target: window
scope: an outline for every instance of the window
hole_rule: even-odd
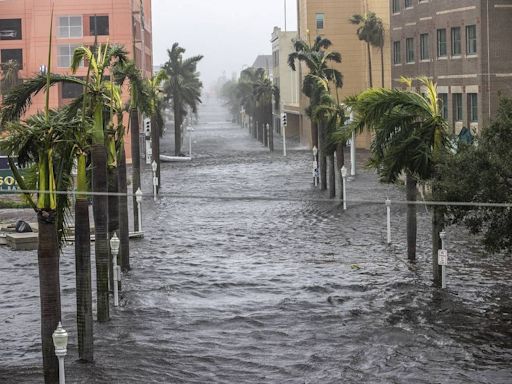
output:
[[[409,63],[413,63],[414,61],[414,38],[407,38],[406,41],[406,62]]]
[[[316,28],[319,29],[324,29],[325,14],[321,13],[317,13],[316,16]]]
[[[429,35],[430,34],[426,33],[420,35],[420,60],[428,60],[429,58]]]
[[[2,49],[0,52],[1,59],[1,63],[6,63],[12,60],[17,62],[19,66],[19,69],[23,69],[23,50],[21,49]]]
[[[401,62],[401,50],[400,41],[397,41],[393,42],[393,63],[396,64],[400,64]]]
[[[461,28],[459,27],[453,27],[455,28],[451,28],[451,55],[454,56],[460,56],[461,54]]]
[[[452,95],[453,99],[453,117],[454,121],[462,121],[463,119],[462,95],[461,93],[460,93],[455,93]]]
[[[395,13],[399,13],[400,11],[400,0],[393,0],[392,3],[392,12]]]
[[[63,68],[67,68],[71,66],[72,59],[74,51],[78,46],[79,45],[66,44],[64,45],[60,45],[58,46],[57,61],[57,66]]]
[[[446,33],[446,29],[438,29],[437,32],[437,56],[440,57],[445,57],[447,54],[447,48]]]
[[[441,115],[444,119],[448,119],[448,94],[446,93],[440,93],[438,94],[439,98],[439,102],[441,111]]]
[[[90,16],[90,35],[93,36],[100,35],[98,36],[105,35],[109,35],[109,17],[107,16]]]
[[[405,0],[405,8],[412,8],[412,0]]]
[[[83,33],[82,22],[82,16],[61,16],[59,18],[58,37],[63,38],[78,38],[82,37]]]
[[[0,19],[0,40],[22,40],[22,34],[21,19]]]
[[[466,27],[466,53],[467,55],[476,54],[477,52],[477,42],[476,29],[476,25],[469,25],[467,26]]]
[[[74,83],[66,83],[64,82],[61,89],[62,93],[62,99],[75,99],[82,95],[83,93],[84,88],[82,85]]]
[[[468,93],[468,111],[470,115],[470,121],[473,122],[478,122],[478,95],[475,93]]]

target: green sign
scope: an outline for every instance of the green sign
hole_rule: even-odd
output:
[[[3,191],[9,191],[16,190],[18,189],[18,185],[15,179],[11,170],[9,169],[0,169],[0,192]]]

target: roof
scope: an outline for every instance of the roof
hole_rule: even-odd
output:
[[[262,68],[268,71],[268,72],[272,72],[273,64],[272,55],[258,55],[256,59],[252,66],[254,68]]]

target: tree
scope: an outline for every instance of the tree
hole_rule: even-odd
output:
[[[259,120],[263,127],[264,134],[262,135],[265,147],[267,145],[265,124],[272,126],[272,100],[274,99],[276,104],[279,105],[279,88],[275,86],[267,75],[264,69],[260,68],[255,71],[258,73],[257,79],[253,84],[253,91],[256,101],[261,113]],[[272,151],[273,149],[273,135],[271,130],[270,133],[269,146]]]
[[[375,136],[371,149],[370,165],[377,169],[383,181],[394,183],[403,172],[406,176],[407,200],[412,202],[416,201],[417,189],[417,181],[426,182],[433,177],[435,166],[446,149],[448,144],[446,136],[447,128],[447,123],[441,115],[440,105],[436,85],[426,78],[419,78],[419,82],[426,94],[419,93],[409,90],[375,88],[371,88],[354,97],[348,99],[347,104],[356,114],[354,126],[361,131],[366,126],[375,132]],[[408,258],[412,261],[416,259],[416,205],[412,203],[407,206],[407,228]],[[409,89],[412,87],[412,79],[404,79]]]
[[[295,71],[297,61],[305,64],[309,72],[304,78],[302,91],[310,100],[310,105],[306,110],[306,114],[311,118],[312,111],[318,103],[322,93],[322,89],[318,87],[318,78],[333,82],[337,88],[343,87],[343,79],[342,75],[338,70],[329,67],[330,63],[341,63],[341,53],[326,51],[332,44],[331,40],[317,35],[312,45],[300,39],[294,41],[294,48],[295,52],[290,53],[288,59],[288,64],[291,69]],[[322,128],[322,122],[320,122],[320,129],[313,120],[312,123],[312,141],[313,145],[318,147],[319,151],[319,162],[321,174],[321,189],[325,190],[327,187],[326,161],[325,144],[326,130]]]
[[[19,65],[17,61],[13,60],[10,60],[5,63],[0,63],[0,68],[2,71],[2,78],[0,81],[0,93],[3,95],[7,94],[7,93],[21,82],[21,80],[19,77]]]
[[[445,219],[448,224],[464,224],[472,234],[482,234],[482,242],[488,252],[512,252],[512,210],[499,204],[512,204],[512,153],[509,148],[512,140],[512,99],[503,97],[500,101],[499,107],[493,122],[482,133],[478,140],[478,145],[459,145],[458,151],[454,154],[450,153],[446,155],[446,160],[439,164],[434,184],[436,193],[435,198],[443,201],[464,202],[476,205],[461,206],[455,205],[447,206],[445,212]],[[479,203],[493,203],[499,206],[479,206]]]
[[[359,40],[366,42],[367,47],[369,79],[369,88],[373,87],[372,67],[371,50],[371,46],[377,47],[380,49],[381,59],[381,76],[382,86],[384,89],[384,59],[383,55],[384,39],[384,26],[381,18],[377,17],[374,12],[369,12],[364,15],[355,14],[349,19],[352,24],[358,25],[357,32],[356,31]]]
[[[204,56],[199,55],[184,59],[185,48],[180,47],[178,43],[174,43],[171,49],[167,50],[169,58],[163,67],[168,77],[164,87],[164,91],[166,95],[166,100],[171,102],[174,114],[175,138],[175,156],[181,155],[182,135],[182,125],[184,120],[188,113],[187,106],[193,113],[197,113],[197,107],[201,100],[200,98],[202,86],[197,69],[197,64]]]
[[[92,183],[94,219],[95,223],[95,246],[97,281],[97,317],[100,322],[109,321],[109,297],[108,284],[109,276],[110,250],[108,234],[108,183],[107,166],[108,158],[105,144],[108,140],[106,129],[107,125],[104,119],[104,115],[109,112],[108,107],[114,98],[120,97],[110,81],[106,80],[105,72],[111,69],[114,64],[127,62],[127,53],[120,45],[107,45],[92,50],[88,47],[84,46],[76,48],[73,55],[71,69],[74,74],[85,59],[89,63],[90,77],[87,89],[90,110],[93,118],[91,156],[93,169]]]

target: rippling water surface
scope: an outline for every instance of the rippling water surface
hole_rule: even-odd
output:
[[[432,289],[430,278],[429,216],[423,209],[419,214],[418,263],[410,266],[405,255],[405,210],[393,206],[393,247],[385,247],[385,205],[352,204],[345,213],[333,202],[307,202],[300,199],[325,197],[311,186],[311,153],[293,146],[286,159],[277,151],[272,154],[237,126],[226,121],[225,111],[213,100],[203,107],[194,140],[195,161],[187,164],[163,164],[163,193],[180,194],[180,198],[163,196],[156,204],[149,198],[143,204],[145,240],[131,242],[133,270],[124,277],[121,308],[112,311],[112,322],[95,325],[96,364],[89,366],[77,363],[76,341],[73,248],[66,248],[62,260],[61,275],[64,326],[71,332],[67,362],[67,383],[465,383],[512,383],[512,307],[510,275],[512,263],[508,256],[484,255],[471,237],[457,227],[447,231],[450,256],[448,290]],[[40,367],[38,276],[36,252],[12,252],[0,247],[0,383],[42,383]],[[359,199],[401,199],[404,193],[395,187],[377,184],[372,173],[364,172],[348,185],[348,193]],[[289,201],[193,199],[189,195],[291,197]],[[149,168],[144,175],[144,191],[151,192]]]

